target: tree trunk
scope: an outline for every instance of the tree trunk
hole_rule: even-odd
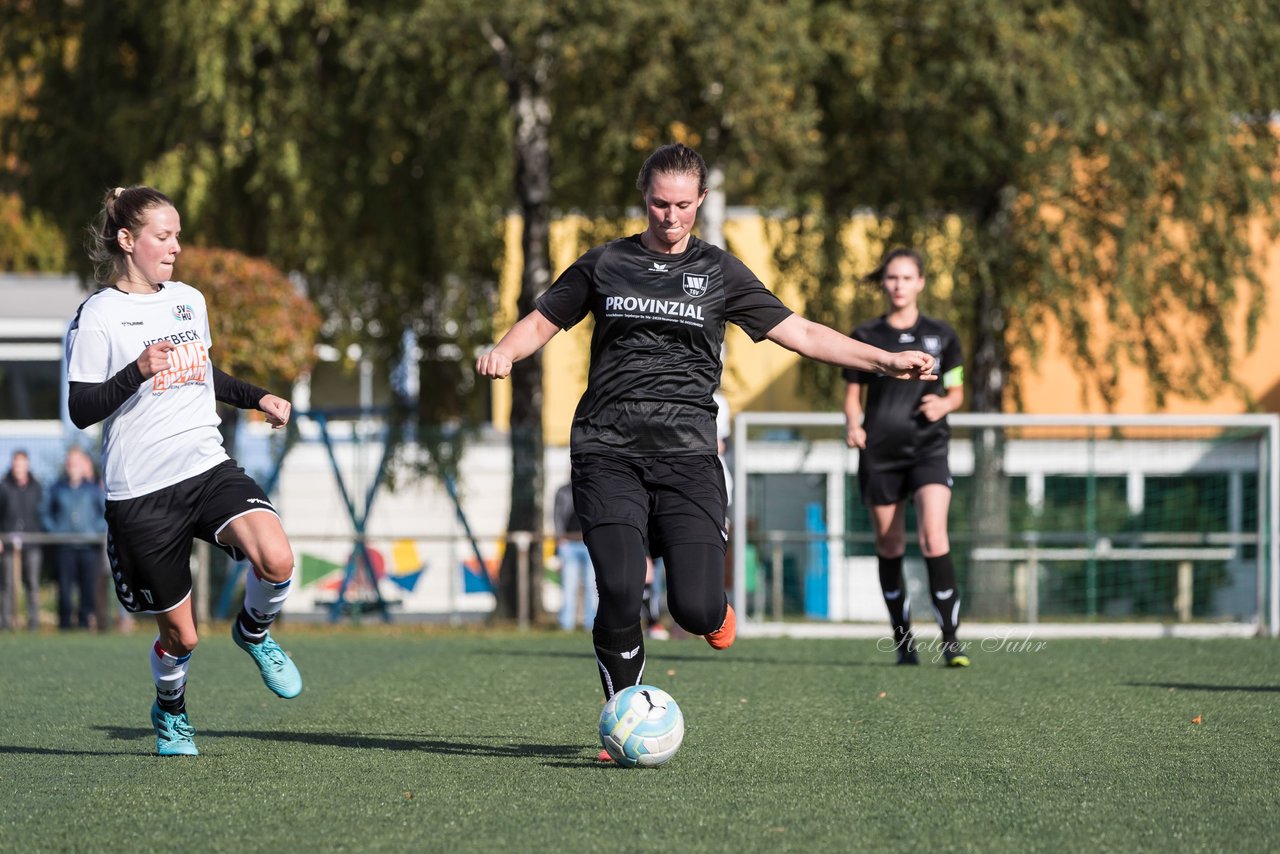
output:
[[[987,246],[979,248],[976,275],[978,285],[974,306],[970,393],[970,407],[972,412],[997,413],[1002,411],[1009,364],[1004,295],[1009,270],[1008,199],[1013,196],[1005,191],[979,226],[978,240]],[[988,428],[977,431],[972,438],[974,445],[974,491],[970,514],[974,548],[1010,546],[1010,491],[1004,468],[1006,437],[1002,429]],[[1002,561],[974,562],[968,585],[966,609],[971,616],[1004,619],[1015,618],[1010,563]]]
[[[507,81],[514,127],[515,187],[522,218],[523,268],[516,312],[521,318],[534,309],[534,301],[551,282],[549,250],[551,169],[550,160],[550,105],[545,93],[549,65],[550,34],[540,35],[538,59],[532,67],[520,64],[505,40],[486,23],[483,28]],[[510,421],[512,476],[508,537],[500,569],[495,617],[508,620],[520,616],[519,550],[510,533],[530,532],[534,535],[528,550],[528,575],[529,618],[536,618],[541,612],[540,590],[542,574],[542,498],[544,477],[543,398],[542,391],[543,377],[541,353],[536,353],[516,364],[511,374],[512,402]]]

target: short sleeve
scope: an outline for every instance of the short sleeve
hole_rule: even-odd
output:
[[[66,341],[66,358],[69,382],[101,383],[107,379],[110,366],[111,347],[107,330],[98,314],[85,303],[80,309],[68,329]]]
[[[868,384],[875,378],[876,374],[851,368],[843,368],[842,375],[847,383],[854,383],[862,385]],[[869,343],[865,333],[861,327],[854,329],[849,336],[852,339],[864,343]]]
[[[940,359],[939,371],[944,388],[950,388],[962,386],[964,381],[963,356],[959,338],[954,329],[948,327],[946,341]]]
[[[554,283],[535,302],[535,308],[559,328],[568,330],[578,323],[589,313],[591,294],[595,268],[607,245],[593,248],[583,255],[558,277]]]
[[[202,330],[203,340],[207,349],[212,349],[213,345],[209,317],[207,302],[204,298],[203,294],[199,295],[201,305],[203,318],[202,319]]]
[[[771,292],[766,288],[749,268],[734,256],[724,252],[722,263],[722,271],[725,293],[725,319],[740,327],[756,342],[762,341],[774,327],[793,313]]]

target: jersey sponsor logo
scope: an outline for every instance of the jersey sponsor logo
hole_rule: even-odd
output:
[[[699,297],[705,294],[707,290],[709,277],[705,275],[700,275],[689,273],[683,273],[683,290],[691,297]]]
[[[181,321],[192,321],[194,317],[194,313],[193,308],[189,305],[181,304],[173,306],[173,313],[176,318]]]
[[[156,374],[153,378],[153,394],[161,394],[168,389],[189,384],[202,384],[206,382],[209,360],[207,348],[202,340],[177,346],[169,355],[170,367]]]
[[[605,298],[604,312],[623,312],[651,316],[665,315],[671,317],[703,320],[702,307],[676,301],[646,298],[609,296]]]
[[[268,501],[262,499],[254,498],[250,498],[246,499],[246,503],[256,504],[260,504],[270,508],[274,509],[272,504]]]
[[[200,340],[200,334],[193,330],[185,330],[172,334],[142,341],[144,348],[160,341],[168,341],[175,345],[191,342],[195,342]]]
[[[940,337],[935,335],[926,335],[922,337],[922,345],[925,350],[932,354],[938,354],[941,350],[941,346]]]
[[[139,321],[122,321],[121,325],[125,327],[131,327],[140,326],[144,325],[144,321],[137,320]]]

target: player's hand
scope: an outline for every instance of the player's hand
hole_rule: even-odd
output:
[[[908,380],[936,380],[936,358],[922,351],[904,351],[890,354],[886,366],[885,375],[894,378]]]
[[[512,360],[499,350],[490,350],[479,357],[476,364],[476,370],[480,375],[496,379],[506,378],[510,375],[513,364]]]
[[[284,428],[288,423],[291,415],[291,402],[273,394],[267,394],[259,402],[259,408],[265,413],[268,424],[274,429]]]
[[[948,414],[949,408],[948,402],[945,397],[933,394],[926,394],[921,397],[920,404],[916,411],[923,416],[930,422],[936,422]]]
[[[166,340],[161,340],[148,346],[137,359],[137,364],[144,379],[149,379],[170,367],[170,354],[176,349],[174,344]]]
[[[865,449],[866,445],[866,431],[861,425],[854,425],[847,430],[846,441],[848,446],[852,448]]]

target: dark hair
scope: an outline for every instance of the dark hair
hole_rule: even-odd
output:
[[[675,175],[689,174],[698,176],[699,195],[707,189],[707,167],[703,158],[696,150],[679,143],[672,143],[658,148],[647,158],[641,169],[635,186],[643,193],[647,193],[652,181],[653,175],[659,173]]]
[[[116,187],[107,192],[98,215],[88,228],[85,243],[86,252],[94,265],[95,279],[99,284],[111,284],[123,277],[125,270],[125,254],[119,244],[120,229],[139,231],[145,222],[147,212],[156,207],[174,205],[169,198],[159,191],[147,186],[138,185],[126,188]]]
[[[900,247],[892,250],[885,255],[877,267],[863,277],[863,281],[877,283],[882,282],[887,272],[888,266],[895,260],[899,258],[908,258],[914,262],[921,277],[925,277],[925,265],[922,255],[914,249]]]

